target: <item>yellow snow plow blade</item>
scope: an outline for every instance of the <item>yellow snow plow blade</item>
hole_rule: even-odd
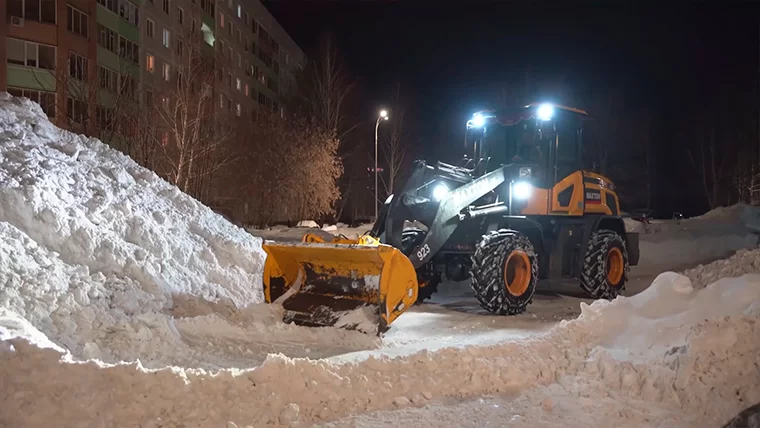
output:
[[[267,255],[263,277],[265,300],[270,303],[277,301],[281,302],[285,312],[283,321],[306,326],[331,326],[360,330],[366,333],[384,333],[395,319],[416,301],[418,292],[417,276],[414,267],[408,258],[394,247],[380,244],[371,237],[363,236],[351,244],[315,242],[306,243],[266,242],[262,246]]]

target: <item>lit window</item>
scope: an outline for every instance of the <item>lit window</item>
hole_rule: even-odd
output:
[[[241,89],[241,80],[238,78],[236,78],[236,88],[239,92]]]
[[[237,7],[237,14],[238,18],[241,18],[242,16],[242,9],[240,4],[238,2]]]
[[[153,73],[155,68],[155,58],[153,55],[147,54],[146,57],[146,68],[149,72]]]
[[[244,86],[244,92],[245,96],[249,96],[249,85],[246,83]]]
[[[225,18],[224,14],[220,12],[220,27],[223,28],[225,27]]]
[[[241,107],[240,103],[237,103],[236,106],[236,113],[239,118],[241,115]]]
[[[167,29],[163,29],[163,45],[167,48],[171,47],[170,46],[170,33]]]

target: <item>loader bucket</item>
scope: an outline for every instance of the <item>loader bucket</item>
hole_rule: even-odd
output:
[[[375,241],[368,245],[323,243],[284,243],[265,242],[262,247],[267,254],[263,277],[265,300],[270,303],[277,301],[281,302],[285,312],[283,321],[305,326],[332,326],[362,330],[366,333],[384,333],[392,322],[417,300],[418,286],[416,272],[410,260],[398,250],[391,246],[379,244]],[[372,331],[366,331],[366,327],[353,322],[354,318],[345,316],[361,309],[370,313],[372,318]]]

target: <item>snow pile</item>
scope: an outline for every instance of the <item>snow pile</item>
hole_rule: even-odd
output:
[[[662,274],[647,291],[634,297],[583,305],[583,314],[576,320],[562,323],[546,334],[529,340],[484,347],[453,348],[394,358],[372,358],[356,363],[337,364],[322,360],[295,359],[272,355],[258,369],[222,371],[214,376],[204,371],[178,368],[147,372],[137,364],[104,367],[97,363],[71,364],[55,350],[41,350],[18,339],[5,343],[14,349],[6,351],[0,373],[12,393],[0,406],[0,412],[11,426],[34,425],[54,422],[60,426],[111,424],[116,425],[162,423],[217,426],[232,421],[240,426],[272,424],[292,425],[334,418],[370,410],[423,405],[435,399],[512,392],[558,383],[583,384],[582,393],[593,400],[614,393],[688,411],[709,427],[725,421],[747,404],[760,401],[760,372],[755,365],[760,346],[760,275],[751,275],[723,280],[696,291],[686,277],[671,272]]]
[[[697,288],[702,288],[709,284],[722,278],[731,277],[737,277],[745,274],[760,272],[760,249],[751,250],[741,249],[729,258],[716,261],[706,265],[699,265],[691,269],[684,270],[683,274],[690,278],[693,284]]]
[[[329,333],[283,325],[278,307],[262,304],[261,278],[264,259],[260,241],[118,152],[97,141],[54,128],[37,104],[0,94],[0,285],[0,334],[18,330],[17,325],[30,325],[79,359],[97,359],[108,362],[141,360],[148,367],[179,365],[210,368],[252,366],[263,360],[269,351],[293,351],[292,355],[326,356],[309,352],[309,343],[333,344],[336,352],[374,347],[377,341],[355,332],[333,331]]]

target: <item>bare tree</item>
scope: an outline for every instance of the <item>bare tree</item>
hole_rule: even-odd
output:
[[[162,90],[157,91],[157,99],[153,101],[158,136],[154,135],[144,135],[149,141],[158,138],[159,146],[164,154],[165,166],[163,172],[167,179],[185,192],[205,201],[209,200],[210,180],[211,176],[230,163],[232,155],[226,146],[233,132],[233,124],[236,112],[230,112],[231,101],[227,100],[228,112],[222,113],[214,108],[214,97],[213,82],[215,77],[213,63],[200,52],[200,42],[187,36],[178,50],[177,70],[171,76],[171,83]]]
[[[126,130],[124,124],[128,117],[136,111],[138,87],[137,82],[130,74],[139,68],[127,60],[121,61],[121,70],[104,69],[107,73],[103,72],[97,64],[73,52],[61,53],[57,62],[59,66],[43,77],[33,72],[33,76],[39,85],[46,87],[48,81],[54,82],[59,89],[55,109],[63,119],[66,127],[89,136],[98,138],[108,145],[125,144],[123,136]]]
[[[263,226],[272,221],[295,221],[307,218],[316,218],[332,214],[334,204],[339,196],[336,182],[342,171],[341,162],[337,155],[338,141],[332,131],[325,130],[314,120],[296,117],[281,118],[276,114],[264,111],[257,114],[257,120],[245,127],[245,137],[237,140],[237,152],[239,157],[232,166],[238,173],[230,178],[236,185],[227,196],[232,200],[238,202],[232,211],[245,222]]]
[[[351,82],[340,61],[332,38],[329,34],[322,39],[319,56],[313,65],[311,80],[311,92],[308,97],[311,112],[323,129],[335,131],[339,140],[356,127],[356,124],[349,126],[345,124],[346,114],[344,110],[346,99],[353,89],[355,84]]]
[[[721,186],[723,178],[724,170],[716,145],[716,130],[714,125],[710,125],[696,128],[692,145],[687,150],[687,155],[692,166],[698,175],[710,209],[716,208],[720,203],[719,198],[721,194]]]
[[[406,130],[404,123],[405,113],[405,109],[400,99],[401,95],[400,85],[397,84],[391,102],[391,106],[392,120],[387,124],[386,133],[381,146],[387,168],[387,175],[381,175],[385,192],[384,196],[380,195],[381,199],[380,203],[389,195],[393,192],[395,182],[401,174],[406,155],[409,134]]]

